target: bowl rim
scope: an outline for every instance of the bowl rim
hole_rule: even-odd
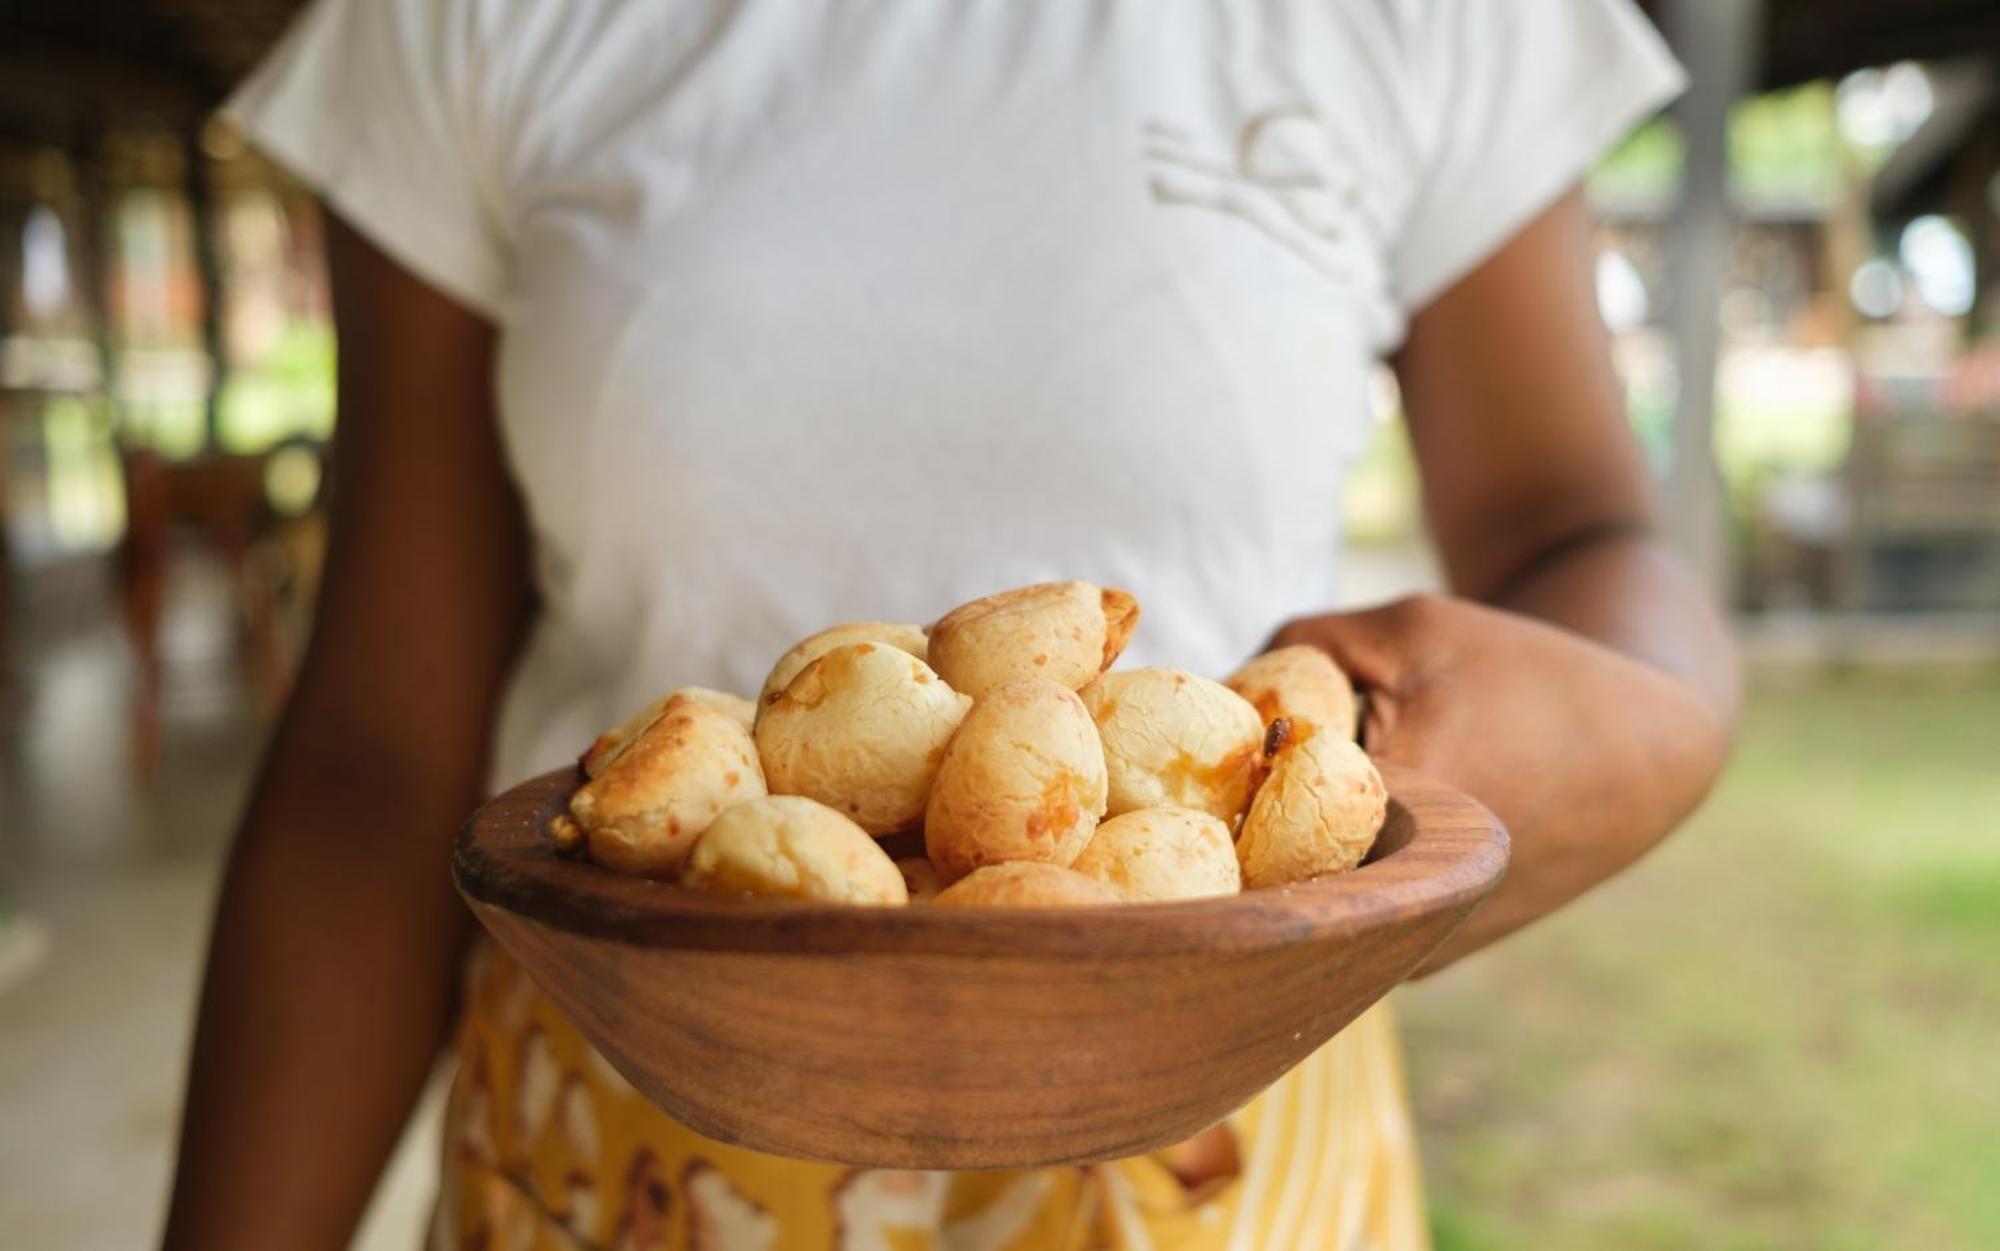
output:
[[[708,896],[662,881],[629,876],[556,853],[544,831],[584,779],[573,765],[536,776],[496,796],[467,819],[454,842],[453,873],[459,893],[476,908],[502,909],[559,932],[645,947],[724,952],[824,955],[909,953],[1045,959],[1156,956],[1257,951],[1366,931],[1396,918],[1450,909],[1489,894],[1505,871],[1510,845],[1501,823],[1477,801],[1412,769],[1382,766],[1391,801],[1386,829],[1399,844],[1353,870],[1297,884],[1199,900],[1060,908],[947,909],[923,907],[872,907],[804,901]]]

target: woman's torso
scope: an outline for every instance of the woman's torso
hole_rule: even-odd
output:
[[[964,598],[1040,578],[1087,578],[1131,588],[1147,607],[1130,658],[1226,671],[1287,616],[1328,606],[1335,582],[1340,470],[1365,442],[1367,378],[1404,321],[1520,229],[1622,131],[1676,90],[1679,71],[1625,0],[479,0],[317,0],[231,104],[249,133],[410,274],[501,327],[501,422],[532,522],[543,614],[506,694],[491,771],[496,786],[566,761],[602,727],[682,683],[753,691],[773,657],[803,634],[846,618],[928,620]],[[1080,1245],[1265,1251],[1422,1242],[1393,1037],[1373,1012],[1237,1117],[1243,1170],[1215,1194],[1183,1195],[1155,1161],[1014,1175],[851,1174],[707,1144],[631,1095],[508,961],[490,952],[470,970],[439,1245],[1052,1250]],[[897,1220],[847,1221],[860,1202]]]
[[[1132,588],[1147,609],[1131,659],[1226,672],[1288,616],[1327,606],[1334,587],[1342,465],[1365,441],[1372,359],[1400,330],[1384,258],[1413,173],[1388,5],[1063,3],[640,5],[515,6],[495,41],[523,47],[486,89],[514,270],[505,308],[500,390],[504,428],[534,524],[545,613],[506,702],[494,777],[504,782],[570,757],[595,731],[676,684],[755,690],[772,658],[804,634],[840,619],[930,620],[966,597],[1042,578],[1081,577]]]
[[[597,730],[674,685],[755,691],[770,660],[806,632],[850,618],[928,621],[964,598],[1028,581],[1077,576],[1132,588],[1147,610],[1130,656],[1220,674],[1289,616],[1328,605],[1334,586],[1342,463],[1362,446],[1372,359],[1399,331],[1384,260],[1408,177],[1391,23],[1376,6],[1089,3],[635,5],[592,0],[561,10],[519,5],[493,37],[524,52],[488,69],[502,206],[513,231],[500,380],[503,425],[535,528],[543,618],[507,696],[494,771],[498,783],[565,761]],[[502,957],[474,974],[441,1230],[459,1240],[688,1248],[1036,1251],[1102,1246],[1265,1249],[1421,1243],[1415,1175],[1392,1035],[1373,1017],[1238,1116],[1243,1174],[1192,1196],[1156,1161],[983,1177],[860,1173],[760,1157],[703,1140],[635,1098]]]

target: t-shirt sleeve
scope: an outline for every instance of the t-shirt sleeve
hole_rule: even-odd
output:
[[[466,6],[453,0],[315,0],[226,106],[253,144],[309,186],[358,232],[417,277],[485,316],[498,318],[509,270],[505,217],[493,162],[481,143],[483,125],[476,92],[480,50]]]
[[[1431,109],[1405,226],[1391,257],[1393,292],[1403,309],[1414,313],[1491,255],[1585,173],[1603,151],[1683,89],[1685,78],[1653,28],[1628,0],[1433,0],[1425,8],[1415,70]]]

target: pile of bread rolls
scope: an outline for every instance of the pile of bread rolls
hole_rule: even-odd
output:
[[[1131,594],[1073,580],[1022,587],[960,605],[929,628],[874,622],[839,625],[801,641],[777,661],[756,701],[695,687],[674,692],[597,738],[580,760],[586,779],[549,831],[560,849],[620,872],[669,879],[703,892],[879,905],[1043,907],[1200,898],[1292,883],[1355,867],[1370,849],[1386,815],[1386,789],[1354,738],[1356,702],[1347,676],[1320,650],[1286,647],[1258,656],[1223,684],[1165,666],[1111,670],[1134,630],[1140,610]],[[877,839],[920,828],[925,855],[893,860]]]

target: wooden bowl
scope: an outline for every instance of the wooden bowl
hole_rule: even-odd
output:
[[[705,896],[555,856],[542,833],[581,780],[573,769],[527,781],[479,810],[458,837],[456,884],[482,923],[633,1085],[679,1121],[710,1137],[780,1155],[878,1167],[973,1169],[1087,1162],[1153,1151],[1203,1130],[1248,1101],[1394,987],[1459,924],[1502,876],[1508,840],[1496,820],[1474,801],[1411,772],[1386,770],[1392,803],[1373,856],[1355,871],[1301,885],[1191,902],[1054,910],[860,908]]]

